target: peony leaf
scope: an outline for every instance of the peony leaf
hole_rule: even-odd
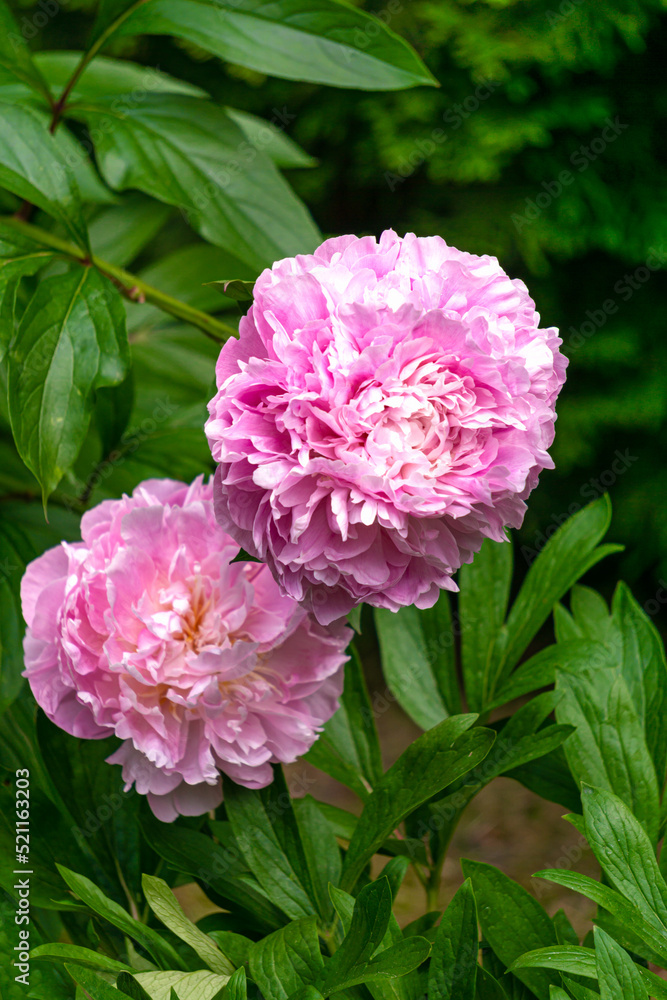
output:
[[[647,991],[637,967],[625,950],[600,928],[596,927],[594,931],[595,939],[595,949],[601,1000],[616,1000],[620,995],[625,1000],[649,1000]]]
[[[187,221],[207,240],[232,252],[240,261],[257,271],[290,254],[312,252],[318,243],[318,232],[308,212],[265,154],[251,147],[240,129],[221,107],[198,98],[178,95],[152,94],[141,102],[119,107],[117,100],[98,99],[70,106],[70,114],[87,125],[94,137],[97,160],[106,182],[116,190],[136,189],[180,209]]]
[[[478,965],[479,937],[475,897],[470,879],[466,879],[449,904],[437,930],[428,972],[428,1000],[476,1000],[476,977]]]
[[[89,250],[88,236],[80,195],[72,168],[68,164],[66,154],[74,140],[68,135],[69,142],[49,133],[45,126],[44,113],[36,108],[13,101],[0,101],[0,184],[14,194],[38,206],[63,225],[72,239],[83,249]]]
[[[423,803],[456,780],[472,770],[489,752],[496,735],[489,730],[476,728],[467,733],[477,716],[463,715],[449,718],[424,734],[407,749],[384,775],[367,801],[349,845],[344,864],[341,887],[349,891],[353,889],[367,862],[402,821]]]
[[[122,300],[112,283],[95,269],[76,265],[70,272],[46,279],[40,283],[22,318],[9,359],[8,380],[9,411],[15,442],[23,460],[40,482],[44,503],[76,459],[88,430],[95,389],[120,383],[127,373],[129,354]]]
[[[291,923],[257,942],[251,950],[249,961],[250,975],[263,995],[274,1000],[286,1000],[293,993],[315,982],[324,966],[320,950],[315,915]]]
[[[220,950],[214,941],[187,918],[169,885],[164,880],[144,873],[142,880],[142,886],[146,900],[156,917],[170,930],[194,950],[199,957],[212,971],[222,975],[231,975],[234,971],[234,966]]]
[[[524,951],[557,944],[557,936],[552,922],[542,907],[530,893],[491,865],[465,859],[461,863],[465,876],[472,880],[483,936],[502,963],[514,972],[512,965]],[[525,972],[517,962],[516,967],[522,970],[515,974],[542,1000],[548,1000],[550,983],[554,982],[554,978],[546,972]]]
[[[327,964],[317,985],[324,996],[346,989],[363,981],[363,972],[385,937],[392,912],[392,895],[390,886],[386,877],[381,877],[363,887],[355,900],[350,922],[343,941]]]
[[[134,4],[134,9],[120,26],[117,34],[170,34],[187,40],[229,62],[251,68],[263,74],[336,86],[370,90],[392,90],[437,82],[412,48],[380,20],[341,0],[279,0],[269,5],[252,0],[215,0],[214,4],[193,0],[152,0],[142,5]],[[108,1],[103,16],[107,23],[122,11],[130,8],[130,0]]]
[[[175,993],[178,1000],[214,1000],[226,985],[228,981],[228,977],[205,971],[184,972],[165,971],[161,972],[151,972],[135,973],[134,978],[146,992],[152,1000],[172,1000]]]

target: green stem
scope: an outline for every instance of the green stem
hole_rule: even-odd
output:
[[[135,2],[117,17],[100,35],[87,52],[85,52],[57,101],[53,105],[53,114],[49,130],[53,134],[58,126],[66,106],[69,97],[76,84],[89,64],[104,46],[110,37],[124,21],[148,0],[135,0]]]
[[[162,292],[130,273],[96,256],[88,257],[84,251],[67,241],[50,232],[16,217],[3,216],[1,220],[4,225],[8,225],[39,243],[63,254],[70,258],[86,265],[92,265],[112,280],[126,297],[135,302],[148,302],[158,307],[164,312],[196,327],[212,339],[220,343],[239,335],[235,329],[210,315],[191,306],[182,301]]]

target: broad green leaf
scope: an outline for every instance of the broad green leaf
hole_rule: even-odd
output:
[[[525,953],[515,961],[512,967],[513,972],[522,969],[548,969],[597,980],[598,971],[595,951],[591,948],[567,946],[557,946],[550,948],[544,948]],[[659,1000],[667,1000],[667,982],[643,967],[636,966],[651,996]]]
[[[10,344],[14,331],[14,300],[18,280],[36,273],[55,258],[53,251],[40,245],[8,224],[0,222],[0,299],[4,308],[5,299],[11,299],[6,322],[3,314],[0,314],[0,361],[2,361]]]
[[[371,704],[361,661],[353,644],[350,650],[350,658],[345,665],[345,676],[343,692],[341,700],[344,707],[361,772],[366,781],[372,788],[382,778],[384,771],[379,740],[375,722],[375,713]]]
[[[8,385],[10,413],[14,438],[22,458],[41,484],[44,499],[48,498],[77,457],[88,428],[95,389],[118,384],[126,375],[129,357],[122,301],[112,283],[93,268],[76,266],[69,273],[44,280],[39,285],[22,319],[9,359]]]
[[[101,978],[97,973],[83,966],[77,965],[73,966],[65,965],[65,967],[78,986],[85,990],[85,995],[92,1000],[118,1000],[120,993],[105,980]]]
[[[577,946],[579,945],[579,937],[572,925],[567,915],[563,909],[559,909],[553,916],[553,921],[558,940],[560,944],[571,944]]]
[[[291,169],[317,166],[317,160],[310,156],[295,143],[286,133],[286,123],[278,124],[275,117],[271,122],[251,114],[229,107],[225,107],[227,114],[241,129],[252,146],[266,153],[276,166],[282,169]]]
[[[585,895],[618,919],[621,924],[634,932],[660,957],[659,961],[667,965],[667,930],[655,914],[644,914],[636,904],[630,901],[614,889],[602,883],[575,872],[558,869],[539,871],[535,877],[543,878]]]
[[[599,593],[591,588],[578,584],[572,588],[570,602],[573,618],[584,635],[596,640],[604,642],[608,634],[611,623],[611,617],[606,603]]]
[[[150,996],[152,1000],[173,1000],[173,993],[177,996],[178,1000],[215,1000],[218,995],[227,984],[229,977],[206,971],[185,972],[167,971],[161,972],[147,972],[135,973],[135,978]]]
[[[242,966],[236,970],[224,988],[220,997],[214,997],[213,1000],[246,1000],[247,996],[247,985],[245,968]]]
[[[54,942],[50,944],[44,944],[32,949],[30,953],[31,960],[42,960],[60,964],[67,963],[84,966],[91,969],[114,972],[133,971],[131,967],[104,954],[87,948],[71,944]]]
[[[570,812],[580,813],[581,809],[580,793],[577,783],[573,780],[562,746],[557,749],[524,765],[514,768],[507,772],[507,776],[519,782],[539,796],[562,806]]]
[[[532,895],[493,866],[465,859],[461,863],[465,876],[471,879],[477,904],[479,919],[484,937],[503,964],[509,968],[525,951],[557,944],[557,938],[553,924],[542,907]],[[549,986],[554,980],[548,973],[521,970],[515,974],[542,1000],[548,1000]]]
[[[458,678],[456,647],[460,623],[453,621],[449,592],[442,590],[434,606],[421,610],[420,623],[424,638],[428,658],[441,696],[449,715],[460,714],[463,710]]]
[[[667,665],[664,647],[658,631],[622,581],[615,591],[612,605],[613,619],[620,645],[622,671],[645,731],[647,744],[655,765],[659,786],[663,784],[667,762]]]
[[[388,980],[399,980],[413,972],[428,958],[431,950],[431,943],[425,938],[418,936],[413,936],[405,940],[399,940],[393,945],[381,950],[373,959],[355,973],[352,969],[345,979],[346,986],[350,987],[366,983],[371,991],[375,996],[373,986]],[[336,986],[331,992],[337,992],[341,988]]]
[[[602,653],[601,643],[580,639],[567,642],[560,642],[556,645],[549,646],[528,659],[513,672],[499,690],[493,701],[487,705],[487,711],[499,707],[538,689],[552,685],[555,681],[557,667],[563,664],[569,664],[573,670],[588,664],[592,658]]]
[[[507,995],[503,987],[488,971],[480,966],[477,970],[476,991],[475,996],[476,1000],[508,1000]]]
[[[355,739],[345,705],[341,705],[337,712],[326,723],[321,735],[304,757],[307,762],[326,773],[352,790],[363,800],[367,799],[372,787],[368,776],[365,775],[357,750],[358,737]]]
[[[251,877],[238,846],[219,846],[210,837],[196,831],[160,823],[152,817],[145,816],[142,820],[142,830],[152,848],[176,871],[192,876],[207,888],[229,902],[231,908],[245,910],[253,915],[253,919],[259,931],[266,932],[280,925],[284,918],[275,905],[269,901]]]
[[[421,624],[421,612],[414,606],[407,606],[395,612],[384,609],[374,609],[374,617],[380,648],[383,672],[392,694],[407,713],[422,729],[429,729],[446,719],[448,714],[435,679]]]
[[[116,34],[170,34],[187,40],[227,61],[273,76],[357,89],[391,90],[436,82],[412,48],[379,20],[341,0],[281,0],[268,6],[256,0],[218,0],[214,3],[204,3],[193,0],[152,0],[151,4],[137,5]]]
[[[249,962],[250,976],[257,984],[262,994],[275,1000],[286,1000],[293,993],[305,986],[312,985],[320,975],[323,968],[323,961],[319,947],[316,919],[313,915],[291,923],[256,943],[251,952]]]
[[[334,833],[328,821],[310,796],[291,800],[295,816],[306,865],[309,872],[312,889],[312,899],[321,918],[327,922],[332,914],[328,886],[339,882],[342,868],[341,853]]]
[[[48,97],[48,88],[33,60],[26,40],[5,0],[0,0],[0,87],[7,81],[11,82],[19,81],[38,93],[43,97]]]
[[[466,732],[475,720],[475,715],[451,717],[425,733],[407,749],[384,775],[367,801],[349,845],[344,864],[341,887],[347,890],[352,889],[368,861],[404,818],[430,798],[473,769],[485,757],[493,743],[494,735],[490,730],[476,728]]]
[[[554,986],[552,985],[550,988],[550,995],[549,993],[550,1000],[570,1000],[568,993],[560,987]]]
[[[206,928],[206,932],[216,943],[222,952],[232,963],[237,969],[247,963],[250,951],[254,942],[250,939],[232,931],[211,929]]]
[[[310,884],[310,879],[288,793],[283,793],[288,802],[271,809],[271,785],[267,790],[254,791],[224,780],[225,809],[237,842],[247,865],[272,902],[290,919],[295,920],[314,913],[314,904],[302,883]],[[282,838],[277,825],[282,822],[289,822],[289,833]]]
[[[119,267],[127,267],[163,227],[172,211],[170,207],[139,193],[131,193],[120,198],[118,204],[101,208],[89,224],[90,241],[94,253],[99,257]],[[172,293],[178,298],[177,292]]]
[[[455,895],[446,910],[436,933],[428,974],[428,1000],[475,1000],[478,963],[479,939],[475,899],[471,881],[467,879]]]
[[[346,989],[360,981],[359,976],[368,964],[385,936],[391,915],[392,895],[389,883],[385,876],[363,886],[356,899],[349,927],[343,941],[327,964],[317,986],[324,995]]]
[[[531,566],[505,623],[506,641],[497,645],[492,683],[488,685],[488,696],[492,698],[498,685],[513,669],[557,602],[590,568],[607,555],[618,550],[619,546],[597,545],[608,529],[611,517],[611,505],[606,495],[584,508],[563,524],[547,543]]]
[[[151,1000],[150,996],[134,977],[133,975],[121,973],[116,981],[116,988],[122,994],[131,998],[131,1000]]]
[[[57,869],[72,892],[93,911],[143,946],[158,962],[165,961],[177,968],[183,968],[182,960],[170,944],[156,931],[130,916],[125,910],[112,900],[105,896],[91,880],[58,864]]]
[[[618,1000],[619,995],[625,1000],[649,1000],[641,975],[629,955],[607,934],[598,926],[595,930],[595,949],[601,1000]]]
[[[586,836],[603,870],[615,887],[629,900],[636,905],[649,922],[655,922],[656,917],[667,928],[667,886],[660,872],[652,845],[642,825],[619,797],[605,790],[585,786],[582,792]]]
[[[221,975],[231,975],[234,971],[234,966],[221,952],[211,938],[200,930],[187,918],[169,885],[164,880],[144,873],[142,880],[142,886],[146,900],[156,917],[179,938],[191,947],[210,970]]]
[[[247,303],[253,301],[253,292],[255,282],[238,279],[232,279],[230,280],[218,280],[206,283],[218,291],[223,295],[237,302]]]
[[[562,696],[556,708],[557,721],[577,728],[565,745],[564,750],[573,775],[579,783],[585,782],[614,792],[630,804],[633,812],[644,826],[653,842],[657,842],[659,823],[659,793],[657,779],[643,730],[625,681],[616,667],[608,661],[605,647],[599,646],[600,652],[585,664],[572,659],[562,662],[557,671],[557,690]]]
[[[513,552],[511,543],[500,543],[487,539],[471,564],[462,566],[459,575],[459,608],[461,635],[461,657],[467,701],[472,711],[482,711],[489,700],[489,685],[492,680],[494,646],[506,616],[513,568]]]
[[[63,142],[55,135],[51,135],[46,127],[44,113],[31,106],[0,100],[0,185],[42,209],[63,225],[80,248],[89,249],[87,229],[83,215],[81,199],[74,175],[63,154]]]
[[[228,249],[247,265],[259,270],[284,256],[313,251],[320,238],[308,213],[266,155],[250,146],[239,128],[220,107],[197,98],[159,94],[147,96],[142,102],[119,110],[117,102],[100,99],[70,106],[70,114],[83,122],[94,132],[96,154],[101,172],[109,185],[116,190],[135,188],[180,209],[188,222],[207,240]],[[112,128],[101,129],[101,122],[111,122]]]
[[[208,96],[204,90],[190,83],[175,78],[150,66],[143,65],[123,59],[110,58],[98,55],[89,62],[82,74],[78,78],[70,95],[70,101],[111,96],[120,98],[121,103],[137,103],[147,94],[166,93],[203,97]],[[34,61],[54,94],[59,96],[77,68],[84,53],[75,51],[43,51],[35,54]]]

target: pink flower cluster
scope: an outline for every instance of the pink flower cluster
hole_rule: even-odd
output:
[[[463,253],[438,238],[397,237],[391,230],[380,238],[347,236],[326,241],[311,255],[282,260],[262,273],[255,286],[254,303],[240,325],[240,339],[224,345],[217,366],[218,392],[211,402],[206,430],[218,469],[215,481],[216,513],[221,525],[250,553],[266,562],[284,593],[311,608],[322,623],[332,622],[361,602],[396,610],[402,605],[432,606],[441,588],[455,590],[452,574],[473,556],[486,537],[503,541],[505,527],[521,525],[527,498],[543,468],[553,467],[547,451],[554,437],[555,401],[564,380],[566,363],[555,328],[540,329],[538,314],[523,282],[509,279],[495,258]]]
[[[189,486],[169,480],[143,482],[130,497],[103,502],[82,517],[82,542],[54,547],[29,565],[22,583],[23,612],[28,626],[25,642],[26,674],[36,699],[51,720],[71,735],[95,739],[114,734],[124,741],[109,761],[122,764],[127,789],[134,783],[160,819],[170,822],[179,814],[197,815],[216,806],[222,800],[220,770],[246,787],[263,787],[272,780],[271,762],[291,762],[310,748],[324,722],[335,712],[342,687],[342,671],[350,630],[341,625],[326,630],[280,590],[266,567],[249,561],[232,562],[240,549],[215,522],[211,487],[199,479]]]

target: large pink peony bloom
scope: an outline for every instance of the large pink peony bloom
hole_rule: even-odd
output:
[[[331,622],[360,601],[396,610],[403,605],[432,606],[441,588],[456,590],[451,575],[479,549],[485,537],[503,541],[505,527],[521,525],[527,498],[543,468],[553,467],[547,451],[554,437],[555,400],[564,381],[566,363],[555,328],[539,329],[539,317],[524,284],[507,276],[494,257],[479,257],[450,248],[441,238],[398,237],[389,230],[379,240],[346,236],[324,242],[314,254],[279,261],[256,281],[253,306],[241,323],[239,340],[224,345],[217,366],[218,393],[210,403],[206,431],[218,468],[215,483],[218,522],[250,553],[266,561],[285,593],[313,609],[320,622]]]
[[[230,563],[240,549],[215,522],[211,487],[199,479],[189,486],[169,480],[145,481],[130,497],[101,503],[82,517],[82,542],[55,547],[28,565],[20,592],[28,629],[25,640],[26,675],[38,702],[52,721],[74,736],[95,739],[114,734],[125,741],[108,761],[122,764],[127,789],[134,783],[160,819],[171,822],[178,814],[198,815],[222,801],[220,771],[250,788],[263,787],[272,780],[271,762],[291,762],[309,749],[323,723],[335,712],[342,687],[342,666],[351,631],[341,626],[326,630],[289,598],[282,595],[266,567],[250,561]]]

